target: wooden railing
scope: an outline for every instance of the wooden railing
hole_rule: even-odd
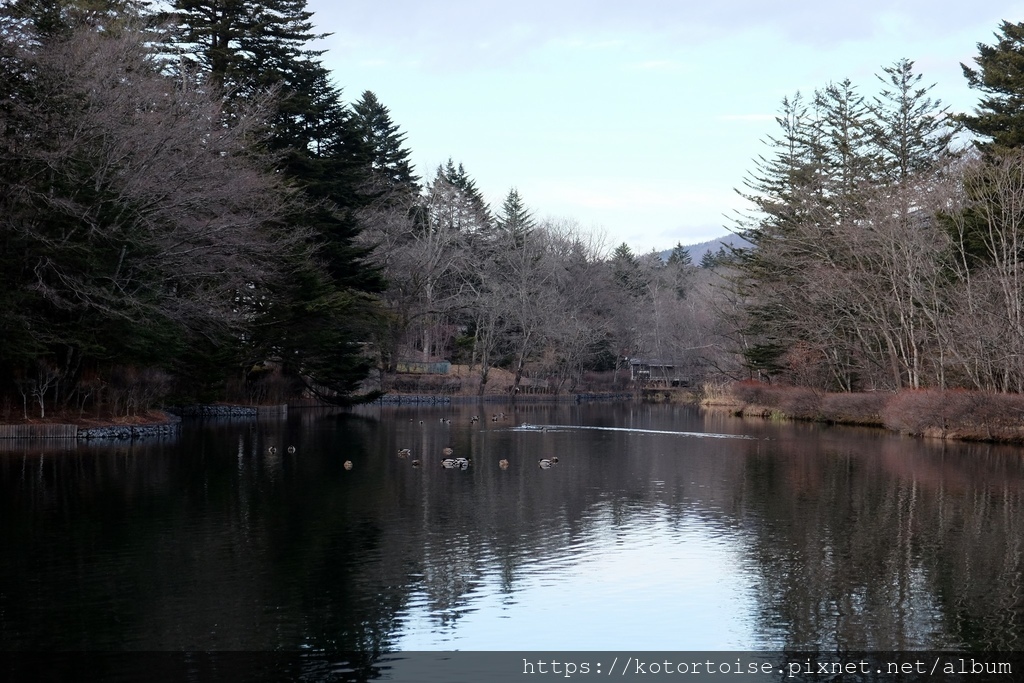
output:
[[[77,425],[61,424],[24,424],[6,425],[0,424],[0,439],[77,439],[78,429]]]

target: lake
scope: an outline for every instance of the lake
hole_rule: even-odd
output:
[[[188,420],[174,440],[81,445],[0,444],[0,650],[222,650],[379,652],[417,650],[776,650],[814,647],[829,650],[1024,649],[1022,450],[1014,447],[915,440],[873,430],[738,418],[678,405],[532,403],[516,406],[481,404],[295,411],[282,420]],[[445,447],[470,465],[442,468]]]

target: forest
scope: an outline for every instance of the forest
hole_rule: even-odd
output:
[[[502,392],[541,382],[553,393],[580,391],[626,377],[631,358],[663,359],[690,384],[744,380],[833,392],[962,388],[1009,394],[1024,390],[1024,106],[1024,24],[1004,23],[963,74],[982,96],[973,115],[950,113],[908,58],[880,69],[874,92],[865,94],[848,79],[782,100],[774,133],[755,157],[742,193],[751,209],[727,227],[746,241],[693,262],[684,247],[639,255],[568,219],[540,218],[513,186],[500,206],[489,206],[456,154],[425,177],[417,176],[400,125],[371,90],[349,102],[313,47],[320,36],[304,0],[183,0],[154,4],[125,0],[1,0],[0,5],[0,269],[6,281],[0,292],[0,420],[62,415],[134,415],[160,405],[204,402],[273,403],[304,396],[340,405],[370,400],[393,388],[397,370],[413,362],[449,361],[469,368],[483,394],[495,369],[503,370]]]

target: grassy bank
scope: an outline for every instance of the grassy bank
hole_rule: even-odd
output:
[[[1015,443],[1024,443],[1024,396],[1016,394],[1001,394],[962,390],[905,390],[900,392],[828,393],[804,388],[772,386],[754,382],[739,382],[726,385],[709,385],[704,388],[703,405],[725,408],[738,415],[879,427],[908,435],[961,440]]]

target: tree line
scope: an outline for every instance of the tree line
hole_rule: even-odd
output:
[[[730,312],[730,333],[748,376],[834,391],[915,389],[929,387],[1015,392],[1024,390],[1024,262],[1024,118],[1020,104],[1024,94],[1024,24],[1002,23],[995,45],[981,45],[974,65],[962,67],[969,84],[983,95],[974,113],[954,115],[931,95],[910,60],[900,60],[880,73],[881,91],[868,98],[849,81],[831,84],[806,99],[798,94],[783,100],[776,131],[742,191],[755,209],[737,227],[752,246],[734,251],[721,271],[737,304]]]
[[[976,68],[964,68],[970,84],[986,95],[974,116],[951,116],[906,59],[881,72],[879,93],[867,98],[848,80],[784,100],[774,134],[742,191],[755,209],[735,226],[749,246],[708,255],[697,265],[680,244],[665,258],[610,245],[570,219],[537,219],[515,187],[492,209],[463,165],[450,158],[424,180],[413,171],[404,133],[372,91],[348,103],[312,46],[318,38],[304,0],[177,0],[153,7],[134,0],[0,0],[0,265],[6,282],[0,290],[0,394],[5,416],[45,415],[47,410],[126,414],[166,402],[277,402],[303,394],[342,404],[374,398],[403,361],[447,359],[470,366],[484,392],[496,366],[509,370],[513,394],[528,376],[556,391],[579,389],[601,373],[622,379],[632,357],[671,362],[682,377],[753,377],[842,390],[935,386],[1019,391],[1024,380],[1024,315],[1020,288],[1021,124],[1016,103],[1024,91],[1024,27],[1004,22],[998,45],[981,46]],[[956,141],[964,129],[979,138],[973,149],[957,151]]]
[[[0,5],[0,153],[4,170],[0,179],[0,264],[6,283],[0,290],[0,391],[7,416],[45,416],[47,410],[127,414],[167,401],[280,401],[303,393],[341,404],[373,398],[382,387],[364,383],[374,368],[386,376],[401,360],[450,358],[475,367],[484,388],[491,367],[507,367],[519,385],[525,373],[542,374],[560,389],[578,385],[586,372],[621,368],[623,357],[647,350],[669,353],[678,340],[671,331],[695,270],[681,247],[668,263],[652,255],[638,257],[624,244],[610,255],[600,240],[567,221],[537,221],[515,188],[494,213],[463,166],[449,160],[424,184],[411,167],[404,136],[385,105],[369,90],[349,104],[311,46],[318,37],[304,0],[178,0],[155,7],[133,0],[4,0]],[[660,321],[653,329],[644,320],[649,308]]]

